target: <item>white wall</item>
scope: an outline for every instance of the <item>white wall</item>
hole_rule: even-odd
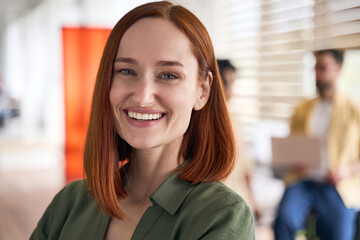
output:
[[[216,0],[174,0],[170,2],[172,2],[183,6],[189,10],[195,15],[196,15],[206,28],[212,40],[215,50],[216,51],[218,43],[216,24],[216,19],[215,15],[216,7]]]

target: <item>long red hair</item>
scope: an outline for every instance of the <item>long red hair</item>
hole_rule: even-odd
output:
[[[112,79],[113,65],[121,38],[127,29],[140,19],[147,17],[153,17],[166,19],[175,24],[190,40],[193,52],[198,61],[200,72],[200,77],[206,77],[207,73],[211,72],[213,76],[210,94],[207,104],[200,111],[193,111],[188,129],[184,135],[178,158],[189,159],[189,163],[183,167],[178,169],[179,173],[179,178],[194,183],[209,181],[216,181],[224,178],[229,175],[233,167],[235,159],[235,141],[223,91],[219,72],[211,40],[206,29],[196,16],[183,7],[164,1],[145,4],[135,8],[120,19],[111,32],[105,47],[98,72],[93,97],[92,107],[84,154],[84,169],[86,176],[86,182],[90,192],[98,202],[99,207],[111,216],[120,218],[125,216],[118,203],[118,199],[126,196],[119,170],[119,161],[131,160],[132,148],[122,139],[117,134],[114,126],[109,97]]]

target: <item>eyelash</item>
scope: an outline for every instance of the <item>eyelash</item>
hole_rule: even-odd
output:
[[[132,76],[136,75],[135,71],[134,71],[130,69],[121,69],[117,71],[119,73],[127,76],[130,75],[134,75]]]
[[[177,74],[171,73],[161,73],[160,76],[161,79],[168,80],[175,80],[179,78]],[[164,77],[167,76],[171,78]]]
[[[179,79],[179,76],[177,74],[173,73],[169,73],[165,72],[166,73],[161,73],[159,74],[159,78],[163,80],[174,80]],[[125,76],[135,76],[137,75],[135,71],[131,69],[121,69],[116,72]]]

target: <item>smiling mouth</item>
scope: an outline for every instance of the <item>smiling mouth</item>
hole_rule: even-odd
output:
[[[132,119],[133,119],[141,121],[146,121],[157,120],[161,118],[162,118],[163,114],[162,113],[152,114],[146,114],[140,113],[129,111],[128,110],[127,115]]]

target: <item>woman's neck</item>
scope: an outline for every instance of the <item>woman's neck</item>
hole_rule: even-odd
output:
[[[136,149],[132,158],[126,175],[127,179],[125,188],[129,197],[136,201],[146,201],[150,195],[154,192],[167,177],[171,175],[178,166],[178,157],[181,141],[179,140],[171,144],[151,149],[141,149],[143,150]]]

